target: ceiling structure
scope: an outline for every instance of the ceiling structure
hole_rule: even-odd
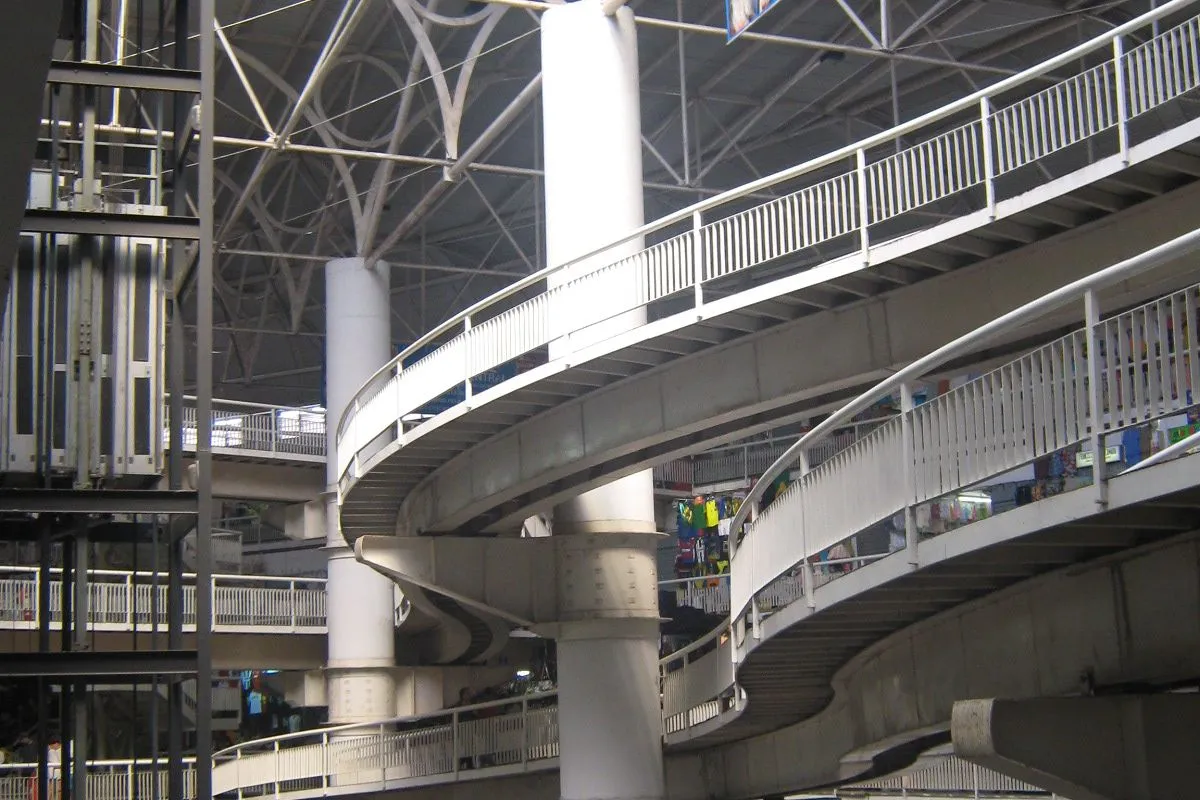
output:
[[[392,269],[393,335],[398,347],[505,284],[545,266],[542,224],[539,14],[548,4],[531,0],[218,0],[216,240],[218,244],[216,323],[217,395],[277,403],[320,403],[324,324],[322,264],[330,258],[360,255],[388,260]],[[725,44],[723,0],[631,0],[638,18],[646,212],[647,220],[876,133],[1018,71],[1144,12],[1155,0],[784,0],[736,42]],[[885,289],[866,279],[845,288],[863,296]]]

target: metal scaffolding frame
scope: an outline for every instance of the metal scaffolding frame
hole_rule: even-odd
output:
[[[0,679],[29,678],[37,682],[38,797],[86,800],[87,782],[70,776],[84,773],[91,748],[96,684],[150,684],[148,723],[134,702],[133,725],[148,725],[150,753],[141,754],[165,765],[169,797],[184,797],[185,726],[182,680],[196,679],[194,756],[202,764],[211,757],[211,630],[211,542],[206,534],[212,527],[211,459],[213,243],[214,0],[152,0],[138,4],[137,42],[154,42],[157,52],[173,50],[170,60],[125,53],[125,33],[110,37],[100,0],[74,0],[65,6],[62,34],[74,44],[69,59],[51,62],[38,158],[51,172],[51,208],[25,212],[23,231],[42,234],[55,252],[59,235],[90,242],[117,237],[147,237],[168,243],[172,276],[185,264],[195,263],[195,299],[186,322],[180,293],[169,296],[168,391],[179,399],[194,385],[198,420],[194,467],[189,472],[182,461],[182,414],[171,414],[167,490],[148,482],[136,487],[112,478],[88,452],[96,436],[98,406],[89,403],[99,348],[93,354],[88,299],[80,301],[78,357],[74,364],[80,411],[80,460],[70,476],[43,467],[13,488],[0,489],[0,512],[8,520],[0,537],[37,541],[41,609],[51,609],[50,572],[56,560],[62,567],[61,634],[52,636],[50,613],[39,614],[35,651],[8,655],[0,666]],[[151,634],[133,632],[129,651],[92,650],[89,611],[89,567],[99,545],[130,548],[135,564],[149,553]],[[169,214],[106,211],[102,193],[118,174],[144,191],[150,206],[169,205]],[[185,649],[182,537],[196,529],[195,564],[195,646]],[[125,117],[152,123],[157,135],[133,142],[99,120],[109,110],[114,123]],[[115,268],[80,248],[78,265],[85,277]],[[158,693],[164,686],[167,698],[166,753],[160,753]],[[196,770],[196,798],[211,798],[211,771]],[[140,10],[156,4],[157,33],[147,29]],[[158,629],[160,586],[166,588],[167,629]],[[62,767],[50,761],[51,738],[62,741]],[[76,184],[65,204],[62,167]],[[50,716],[57,695],[58,723]]]

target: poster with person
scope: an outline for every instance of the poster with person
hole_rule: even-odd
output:
[[[772,7],[777,4],[780,0],[725,0],[727,16],[727,28],[728,40],[731,41],[735,38]]]

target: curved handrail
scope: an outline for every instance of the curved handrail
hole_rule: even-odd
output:
[[[799,460],[800,454],[818,443],[853,417],[883,397],[890,395],[903,385],[919,378],[956,357],[966,354],[992,339],[1082,297],[1088,292],[1105,288],[1120,280],[1154,268],[1200,248],[1200,228],[1126,260],[1068,284],[997,318],[920,358],[859,395],[836,411],[789,447],[764,473],[749,491],[746,499],[731,522],[731,544],[735,544],[747,517],[772,483]]]
[[[312,789],[361,785],[384,786],[393,781],[415,780],[425,782],[436,776],[459,777],[462,770],[493,766],[530,768],[535,761],[547,764],[558,755],[555,692],[543,692],[372,722],[330,726],[256,740],[220,750],[213,757],[214,795],[235,791],[240,798],[248,788],[273,796],[297,790],[306,780]],[[481,714],[488,709],[519,706],[518,713]]]
[[[530,694],[481,703],[447,708],[415,715],[405,715],[364,723],[352,723],[326,726],[239,743],[213,753],[213,759],[234,758],[248,748],[273,748],[276,744],[317,736],[341,735],[360,730],[373,734],[382,726],[418,723],[427,720],[443,720],[453,715],[469,715],[482,710],[557,697],[557,691]]]
[[[395,416],[382,421],[373,418],[379,414],[367,415],[374,426],[357,436],[352,453],[343,445],[352,421],[358,418],[361,407],[371,402],[386,384],[385,377],[398,376],[405,371],[404,362],[457,329],[463,332],[447,340],[432,354],[421,359],[424,363],[440,353],[442,369],[467,363],[466,341],[472,330],[472,319],[483,311],[551,276],[591,260],[615,247],[637,238],[692,220],[693,231],[667,240],[639,253],[600,268],[614,268],[630,258],[655,255],[650,250],[661,247],[660,255],[680,261],[672,268],[676,271],[686,262],[692,265],[693,277],[677,275],[660,276],[671,288],[661,290],[663,297],[701,285],[705,278],[695,273],[699,258],[690,256],[701,243],[692,241],[692,233],[703,230],[711,234],[703,245],[710,249],[725,232],[715,233],[711,227],[721,222],[701,224],[702,214],[731,202],[854,157],[860,162],[856,170],[813,187],[822,197],[827,193],[844,204],[840,219],[829,223],[831,237],[861,231],[865,244],[867,227],[902,213],[918,209],[932,200],[867,199],[868,180],[864,154],[866,150],[895,141],[934,122],[944,121],[983,104],[984,129],[991,127],[988,100],[1045,75],[1062,66],[1075,62],[1085,55],[1107,46],[1113,46],[1113,60],[1101,65],[1104,81],[1108,81],[1108,70],[1112,71],[1121,85],[1118,89],[1117,112],[1107,107],[1103,114],[1105,121],[1086,123],[1090,133],[1079,133],[1080,141],[1119,123],[1125,141],[1127,120],[1166,100],[1156,99],[1144,108],[1138,105],[1131,110],[1125,107],[1123,72],[1129,57],[1119,44],[1127,34],[1193,4],[1196,0],[1171,0],[1157,8],[1040,64],[915,119],[830,153],[694,204],[641,227],[622,238],[565,263],[541,270],[480,301],[429,331],[378,371],[360,387],[344,409],[337,428],[339,479],[343,479],[357,458],[359,447],[374,440],[394,424],[403,427],[402,418],[420,408],[426,400],[415,403],[412,408],[395,408]],[[1062,145],[1030,145],[1038,154],[1031,157],[1024,153],[1025,143],[1020,143],[1014,152],[1001,152],[1002,148],[984,143],[984,165],[956,166],[968,172],[951,179],[954,188],[932,190],[929,197],[953,194],[986,181],[991,195],[995,176],[1057,151]],[[498,354],[502,347],[492,345],[480,364],[468,367],[445,386],[438,385],[436,396],[484,370],[506,363],[516,356]],[[976,153],[976,121],[943,135],[956,139],[949,146]],[[553,332],[547,324],[544,330],[521,337],[521,353],[573,331],[567,330]],[[531,319],[518,319],[514,316],[509,327],[523,328],[535,324]],[[874,171],[869,179],[872,193],[881,191],[874,183],[885,178]],[[599,318],[570,322],[581,330],[596,323]],[[708,279],[727,274],[731,269],[716,273],[709,270]],[[871,166],[891,169],[883,160]],[[924,189],[914,189],[914,195],[926,196]],[[447,350],[457,343],[463,352]],[[984,133],[985,138],[997,137],[999,133]],[[1075,119],[1071,118],[1070,125],[1074,136]],[[999,169],[995,163],[998,158],[1004,161]],[[539,337],[538,342],[525,347],[534,338]],[[397,430],[397,438],[403,438],[403,430]],[[583,280],[586,276],[576,276],[573,281]],[[512,313],[521,306],[515,306],[506,313]],[[1082,76],[1095,70],[1084,70]],[[590,270],[588,276],[598,274]]]
[[[722,635],[730,632],[731,628],[730,621],[726,620],[708,633],[686,646],[677,650],[662,658],[659,663],[662,668],[668,667],[672,663],[681,660],[716,641]],[[694,580],[704,580],[702,579],[690,579]]]
[[[487,756],[497,750],[517,760],[532,761],[556,756],[556,739],[550,742],[555,723],[552,716],[544,716],[545,709],[556,708],[557,691],[549,691],[367,722],[327,726],[240,743],[213,753],[213,770],[234,769],[233,785],[225,786],[223,780],[215,780],[219,793],[246,786],[320,779],[323,786],[331,786],[338,775],[369,775],[371,782],[382,780],[390,766],[402,766],[388,755],[394,748],[397,758],[420,746],[433,747],[438,753],[419,764],[427,771],[411,777],[428,779],[429,775],[458,773],[460,760]],[[720,697],[728,695],[728,689],[733,686],[733,663],[725,653],[730,677],[728,685],[722,681],[716,695],[692,702],[687,699],[686,670],[692,656],[711,648],[715,659],[723,654],[713,647],[730,629],[727,623],[693,643],[659,660],[660,672],[664,677],[674,672],[672,665],[682,661],[683,670],[674,674],[685,679],[682,692],[667,699],[663,723],[672,725],[669,733],[678,733],[715,718],[733,704],[726,702],[722,708]],[[323,773],[298,775],[292,753],[303,755],[303,749],[317,745],[324,752],[341,740],[351,740],[355,748],[345,756],[346,765],[326,754],[313,758],[307,769]],[[522,727],[520,747],[533,748],[516,757],[509,746],[500,744],[502,727],[518,718]],[[479,718],[479,712],[499,708],[512,708],[519,705],[521,711]],[[291,771],[281,775],[274,767],[287,762]],[[357,752],[365,752],[370,764],[363,766]],[[484,733],[478,727],[491,725],[497,729]],[[683,704],[680,708],[669,707],[673,698]],[[267,759],[270,763],[256,764],[255,759]],[[542,725],[540,737],[532,726]]]
[[[755,597],[775,578],[755,575],[756,558],[747,567],[742,558],[745,542],[755,543],[755,536],[762,523],[774,524],[776,506],[803,496],[817,505],[833,502],[822,494],[818,482],[827,480],[833,469],[845,467],[856,459],[863,464],[866,450],[874,446],[875,459],[898,459],[907,465],[914,462],[913,447],[924,443],[914,431],[918,421],[912,409],[902,410],[899,418],[848,449],[785,490],[762,518],[758,518],[745,530],[746,518],[754,512],[772,482],[794,464],[803,450],[820,440],[848,419],[882,397],[886,397],[958,356],[966,354],[993,338],[1065,305],[1069,302],[1084,299],[1089,306],[1096,291],[1200,250],[1200,229],[1196,229],[1140,254],[1061,287],[960,337],[905,367],[846,404],[786,451],[753,486],[745,502],[731,523],[731,618],[736,620],[751,612]],[[1068,398],[1053,396],[1051,401],[1070,413],[1070,419],[1054,422],[1065,429],[1056,434],[1062,447],[1091,435],[1095,448],[1107,432],[1148,419],[1145,407],[1150,408],[1150,420],[1176,406],[1178,399],[1172,405],[1170,380],[1177,380],[1170,370],[1150,365],[1161,357],[1172,360],[1177,370],[1184,358],[1196,360],[1200,355],[1191,352],[1194,342],[1184,343],[1182,333],[1174,333],[1173,340],[1169,325],[1162,325],[1158,340],[1141,330],[1130,334],[1156,354],[1147,358],[1147,374],[1153,375],[1152,380],[1168,379],[1161,399],[1153,399],[1154,388],[1145,391],[1129,389],[1134,378],[1124,374],[1126,367],[1117,365],[1126,360],[1132,365],[1143,356],[1126,353],[1130,346],[1121,342],[1125,332],[1109,330],[1123,326],[1136,326],[1136,314],[1151,315],[1145,309],[1153,307],[1156,319],[1164,313],[1163,302],[1172,309],[1190,302],[1196,287],[1190,288],[1109,320],[1100,321],[1098,315],[1087,323],[1097,328],[1074,333],[1036,352],[1058,347],[1064,354],[1069,349],[1074,355],[1061,366],[1038,367],[1042,372],[1057,371],[1057,378],[1041,378],[1047,382],[1068,380],[1073,370],[1086,369],[1086,375],[1076,375],[1069,392],[1055,385],[1055,390]],[[932,446],[935,451],[916,457],[916,467],[931,470],[930,486],[917,490],[916,482],[901,488],[905,507],[937,496],[938,481],[956,485],[944,487],[947,491],[1006,473],[1037,456],[1039,444],[1017,447],[1007,460],[995,456],[996,442],[975,445],[979,452],[972,456],[957,452],[965,446],[955,440],[938,452],[936,440]],[[769,541],[761,544],[771,551],[772,566],[764,564],[764,572],[777,571],[780,563],[786,571],[799,563],[789,560]],[[806,561],[838,539],[824,530],[821,545],[803,545],[802,561]],[[1027,420],[1021,414],[1035,414],[1022,408],[1006,410],[1008,426],[1033,425],[1033,417]],[[990,472],[969,463],[972,458],[991,459]],[[1023,386],[1019,384],[1007,391],[1039,392],[1037,384]],[[1000,391],[995,396],[978,401],[987,409],[1000,400]],[[957,479],[938,479],[937,474],[946,470]],[[785,548],[789,557],[796,555],[793,540]],[[841,539],[859,533],[857,529],[843,531]],[[1080,386],[1086,382],[1087,398],[1082,397]],[[1100,366],[1106,359],[1112,360],[1108,367]],[[1120,417],[1123,425],[1118,425],[1113,417]],[[1025,361],[1023,357],[1006,368]],[[992,375],[972,381],[977,384]],[[1098,342],[1098,347],[1087,347],[1093,342]],[[1097,425],[1092,425],[1092,420],[1103,420]],[[896,511],[889,506],[887,516]],[[925,410],[924,406],[916,408],[916,413]],[[924,415],[932,418],[936,410]],[[1120,394],[1124,380],[1124,397]]]

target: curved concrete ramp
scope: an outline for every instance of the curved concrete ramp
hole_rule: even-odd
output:
[[[1191,230],[1196,224],[1190,209],[1200,202],[1200,185],[1193,185],[1093,223],[998,257],[840,309],[817,313],[650,369],[550,409],[459,455],[431,474],[401,504],[396,525],[400,532],[515,530],[527,515],[614,478],[698,449],[772,428],[786,421],[830,409],[904,365],[990,320],[1069,282]],[[1023,349],[1080,320],[1077,307],[1001,337],[960,365],[961,372]],[[1101,294],[1103,308],[1118,308],[1145,301],[1195,271],[1189,259],[1123,283]],[[357,502],[352,495],[343,506],[343,519],[354,515]],[[359,528],[358,533],[382,533]]]

